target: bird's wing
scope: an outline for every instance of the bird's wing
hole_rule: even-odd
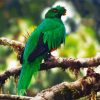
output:
[[[23,60],[21,61],[27,62],[32,61],[37,57],[44,53],[44,52],[48,52],[48,50],[50,50],[56,47],[60,47],[58,46],[62,43],[60,43],[62,39],[61,39],[63,35],[61,30],[63,29],[59,27],[62,26],[56,21],[50,19],[46,19],[35,29],[37,30],[33,31],[27,42],[25,46],[24,53],[22,58]]]
[[[50,22],[53,22],[47,19],[46,19],[44,20],[43,20],[41,24],[32,32],[30,37],[29,37],[27,41],[24,49],[22,53],[20,61],[22,65],[23,62],[32,61],[32,59],[34,59],[41,54],[46,51],[47,51],[47,43],[44,43],[43,41],[43,37],[45,36],[43,36],[46,31],[51,30],[51,29],[57,27]]]
[[[44,44],[43,39],[43,35],[45,34],[41,33],[39,39],[39,40],[36,47],[30,54],[28,58],[28,61],[31,62],[32,61],[37,57],[44,53],[49,51],[47,43]]]
[[[47,43],[49,50],[58,48],[61,44],[62,43],[64,42],[65,38],[65,32],[64,27],[59,25],[60,26],[56,28],[51,30],[52,31],[48,31],[44,33],[44,38],[43,36],[44,40],[43,38],[44,43]]]
[[[47,31],[43,33],[41,32],[38,42],[36,47],[30,54],[28,58],[28,61],[31,62],[32,61],[37,57],[41,55],[50,51],[51,50],[56,48],[60,46],[60,45],[63,41],[64,40],[64,36],[62,32],[62,28],[61,30],[62,26],[61,28],[56,28],[52,30]]]

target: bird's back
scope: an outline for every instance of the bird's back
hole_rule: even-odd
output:
[[[39,40],[39,37],[42,32],[44,34],[43,41],[44,39],[44,43],[48,42],[49,49],[53,47],[54,47],[58,48],[56,47],[60,46],[61,43],[59,42],[63,42],[65,37],[65,29],[63,24],[61,20],[53,19],[46,19],[44,20],[43,20],[41,24],[35,29],[36,30],[32,32],[31,35],[28,40],[25,46],[23,57],[24,59],[23,60],[27,62],[28,57],[31,52],[35,49]],[[53,46],[54,45],[56,46]]]

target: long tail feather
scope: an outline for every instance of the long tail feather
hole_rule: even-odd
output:
[[[35,62],[24,64],[22,66],[22,68],[20,76],[18,83],[18,95],[25,95],[23,94],[27,91],[26,90],[29,86],[30,82],[32,78],[33,75],[35,78],[40,67],[40,64],[42,60],[43,59],[39,59],[39,58],[34,61]]]

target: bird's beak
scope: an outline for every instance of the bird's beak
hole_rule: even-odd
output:
[[[66,15],[66,11],[63,15],[65,16]]]
[[[66,15],[66,9],[63,14],[61,15]]]

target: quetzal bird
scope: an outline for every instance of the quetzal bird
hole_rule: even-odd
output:
[[[18,83],[18,94],[20,95],[24,95],[24,94],[26,90],[29,86],[30,82],[32,78],[32,76],[36,76],[38,72],[39,68],[40,70],[40,65],[42,61],[45,57],[47,53],[51,51],[52,49],[56,49],[56,48],[60,47],[61,43],[63,43],[65,40],[65,28],[60,16],[65,15],[66,11],[64,7],[59,6],[55,6],[57,7],[52,8],[45,14],[45,18],[40,24],[31,34],[27,41],[24,49],[20,60],[22,64],[21,74],[20,75]]]

